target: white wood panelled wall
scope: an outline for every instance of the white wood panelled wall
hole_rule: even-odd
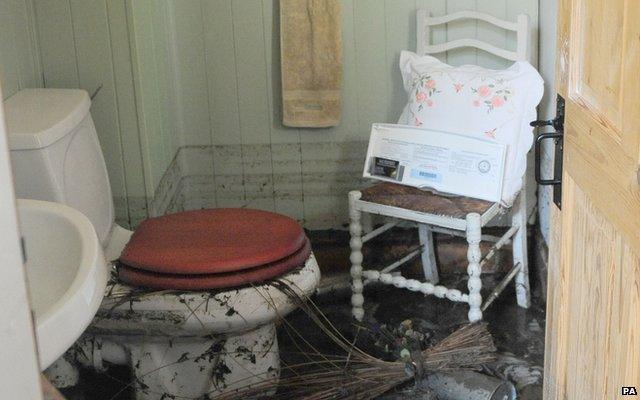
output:
[[[4,100],[24,88],[38,87],[42,85],[40,64],[36,38],[34,14],[32,0],[1,0],[0,5],[0,79],[2,83]]]
[[[336,227],[347,221],[347,191],[358,186],[370,125],[374,122],[394,122],[406,101],[396,63],[401,49],[415,49],[415,9],[426,8],[436,16],[460,10],[476,10],[513,20],[518,13],[528,13],[537,28],[538,0],[342,0],[343,10],[344,61],[343,120],[339,127],[317,130],[283,128],[280,122],[278,0],[34,0],[45,86],[83,87],[91,92],[102,86],[92,109],[110,173],[114,193],[133,216],[142,208],[140,197],[152,198],[163,175],[179,151],[181,207],[249,206],[278,211],[305,221],[310,228]],[[460,21],[435,31],[435,42],[470,35],[500,45],[515,46],[515,38],[485,25]],[[451,51],[445,60],[453,64],[476,63],[496,69],[506,65],[486,54],[470,50]]]
[[[91,110],[107,165],[119,221],[125,223],[129,218],[129,211],[145,207],[145,190],[132,74],[131,57],[125,0],[34,0],[35,12],[45,87],[83,88],[92,94],[99,90],[93,101]]]
[[[283,128],[280,122],[280,99],[277,0],[147,0],[133,3],[133,27],[138,65],[135,73],[141,86],[140,114],[150,116],[142,135],[148,145],[148,175],[154,188],[177,149],[181,148],[180,162],[184,208],[244,205],[283,212],[305,221],[308,227],[336,227],[346,222],[346,192],[358,185],[369,128],[372,122],[396,121],[405,100],[397,65],[400,49],[415,49],[415,9],[427,8],[435,15],[466,9],[480,10],[500,17],[513,19],[521,12],[529,14],[537,27],[537,1],[415,0],[343,0],[343,17],[345,72],[343,121],[337,128],[319,130]],[[497,45],[514,47],[516,38],[482,24],[462,22],[441,28],[434,37],[437,41],[470,35],[481,37]],[[445,60],[453,64],[476,63],[495,68],[505,67],[504,63],[489,55],[467,49],[450,53]]]

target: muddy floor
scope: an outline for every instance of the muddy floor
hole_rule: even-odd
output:
[[[434,341],[441,339],[466,322],[468,307],[461,303],[456,303],[388,286],[377,285],[365,287],[365,324],[372,326],[380,325],[395,326],[408,319],[412,320],[415,326],[431,335]],[[539,283],[536,279],[535,266],[532,265],[532,307],[526,310],[516,306],[514,285],[507,288],[483,315],[500,353],[513,354],[517,360],[540,372],[543,364],[545,319],[544,306]],[[351,317],[348,283],[348,235],[343,232],[316,232],[309,234],[323,273],[323,295],[314,296],[313,300],[332,323],[349,338],[353,338],[354,327]],[[133,395],[130,390],[124,390],[117,397],[113,396],[131,381],[130,374],[126,367],[114,366],[104,374],[97,374],[91,371],[82,371],[81,386],[64,392],[70,400],[133,400]],[[438,258],[442,284],[466,291],[466,248],[461,240],[448,237],[438,237]],[[365,265],[383,266],[390,260],[417,242],[417,234],[412,230],[396,230],[384,239],[372,243],[369,250],[365,252]],[[288,322],[316,347],[329,353],[334,352],[334,344],[315,327],[303,312],[294,312],[288,318]],[[488,268],[483,275],[483,297],[487,296],[511,265],[507,247]],[[294,363],[297,347],[285,330],[280,330],[279,341],[283,365]],[[541,398],[541,387],[539,382],[520,391],[519,399],[532,400]],[[357,344],[370,353],[380,357],[388,356],[370,340],[360,337]],[[417,278],[421,270],[418,258],[404,268],[403,275]],[[396,393],[394,399],[417,398],[411,394]]]
[[[373,286],[365,289],[365,326],[377,326],[384,324],[390,327],[396,327],[405,320],[411,320],[416,328],[432,336],[435,342],[442,339],[466,322],[468,309],[465,305],[388,286]],[[515,300],[515,290],[505,290],[501,297],[485,312],[484,317],[494,338],[495,345],[500,353],[513,354],[517,363],[524,363],[537,373],[541,373],[543,364],[545,315],[543,301],[535,294],[532,299],[532,306],[527,310],[517,307]],[[348,298],[337,293],[331,296],[326,295],[315,300],[329,320],[341,329],[349,339],[353,339],[354,328]],[[333,345],[329,339],[318,334],[318,330],[309,324],[305,314],[297,312],[289,316],[289,320],[296,329],[306,333],[305,337],[310,338],[313,345],[331,353]],[[541,399],[541,379],[537,384],[531,385],[519,392],[519,399],[530,400]],[[382,358],[389,356],[372,341],[365,339],[357,340],[358,345],[370,353]],[[296,348],[287,334],[279,337],[284,362],[296,362],[288,359],[288,350]],[[443,284],[463,288],[467,281],[461,276],[450,276],[443,279]],[[495,286],[498,276],[488,275],[483,278],[484,287],[491,288]],[[412,393],[405,397],[397,396],[393,399],[416,398]]]

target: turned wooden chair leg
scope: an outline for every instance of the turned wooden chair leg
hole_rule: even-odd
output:
[[[362,265],[363,256],[362,253],[362,238],[361,211],[356,208],[356,202],[361,198],[361,192],[357,191],[351,191],[349,195],[350,237],[350,242],[351,252],[350,259],[351,263],[352,291],[351,304],[352,302],[352,314],[357,321],[362,321],[364,314],[364,310],[363,306],[364,300],[363,294]]]
[[[468,303],[470,308],[468,314],[469,321],[473,323],[482,319],[482,315],[481,306],[482,302],[481,291],[482,286],[481,275],[481,269],[480,265],[481,257],[480,243],[481,239],[481,216],[477,213],[469,213],[466,217],[467,226],[466,229],[466,237],[468,244],[468,253],[467,251],[468,265],[467,272],[469,276],[468,281],[468,286],[469,292]]]
[[[423,247],[422,252],[422,263],[425,279],[429,282],[435,285],[439,282],[439,277],[435,257],[433,234],[429,226],[425,224],[418,224],[419,237],[420,243]]]
[[[512,217],[512,226],[520,226],[513,238],[513,265],[520,263],[521,267],[515,278],[515,284],[517,303],[520,307],[527,308],[530,306],[530,290],[528,264],[527,233],[526,193],[522,192],[515,201]]]

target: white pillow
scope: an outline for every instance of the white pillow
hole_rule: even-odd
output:
[[[398,122],[402,124],[458,133],[493,141],[507,145],[507,151],[502,201],[505,206],[511,206],[522,186],[526,165],[527,154],[533,142],[533,128],[529,126],[530,122],[536,119],[536,107],[543,96],[543,81],[537,70],[527,62],[520,61],[503,70],[492,70],[472,65],[454,67],[444,63],[431,56],[419,56],[413,52],[403,51],[400,57],[400,66],[405,88],[408,94],[408,102]]]

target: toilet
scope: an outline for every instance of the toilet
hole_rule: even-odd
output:
[[[143,222],[134,233],[115,224],[114,207],[105,164],[90,111],[90,100],[86,91],[67,89],[25,89],[4,101],[17,197],[64,203],[84,213],[92,222],[108,260],[117,260],[100,309],[81,339],[46,372],[54,383],[62,387],[76,385],[79,365],[103,370],[110,364],[129,365],[133,372],[132,382],[137,400],[180,398],[210,398],[261,381],[278,379],[280,366],[275,322],[295,309],[295,301],[281,290],[282,284],[300,295],[312,294],[319,283],[320,272],[307,238],[297,222],[285,216],[260,210],[232,209],[196,210],[153,218]]]

